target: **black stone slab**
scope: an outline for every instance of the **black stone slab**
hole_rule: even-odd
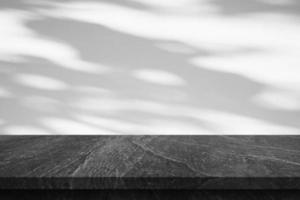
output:
[[[31,189],[300,189],[300,136],[160,136],[56,136],[0,136],[0,189],[18,189],[22,188]]]
[[[103,200],[101,199],[110,200],[156,200],[160,199],[167,200],[237,200],[243,199],[244,200],[299,200],[300,195],[300,191],[294,190],[11,190],[0,193],[1,200],[10,200],[14,199],[31,200],[57,200]]]

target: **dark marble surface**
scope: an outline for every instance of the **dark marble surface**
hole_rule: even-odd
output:
[[[0,136],[0,188],[28,188],[103,189],[111,188],[156,189],[177,189],[181,188],[190,189],[253,189],[257,188],[264,189],[300,189],[300,136]]]
[[[24,200],[41,200],[39,199],[48,200],[82,200],[80,199],[89,200],[98,200],[102,199],[109,200],[161,200],[159,199],[168,200],[177,200],[181,199],[186,200],[241,200],[239,199],[248,200],[298,200],[300,196],[300,191],[292,190],[245,190],[15,190],[11,191],[5,191],[4,193],[0,193],[1,200],[21,199]]]

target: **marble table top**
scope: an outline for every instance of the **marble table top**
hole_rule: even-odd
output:
[[[300,189],[300,136],[176,136],[78,136],[0,136],[0,188],[26,188],[37,189],[41,188],[76,189],[163,189],[277,189]]]

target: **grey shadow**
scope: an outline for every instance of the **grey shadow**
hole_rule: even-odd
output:
[[[41,124],[38,120],[48,117],[60,118],[76,120],[72,114],[81,113],[77,109],[69,106],[68,102],[82,98],[82,93],[73,90],[72,88],[79,86],[90,86],[104,89],[113,93],[119,99],[132,101],[139,100],[145,100],[162,104],[173,105],[175,110],[177,106],[185,106],[194,109],[208,109],[236,114],[270,122],[280,125],[289,126],[300,129],[300,112],[267,109],[254,104],[251,99],[267,86],[262,84],[232,73],[219,72],[197,67],[188,61],[195,56],[201,56],[214,55],[215,53],[205,49],[193,49],[192,53],[185,54],[176,52],[172,52],[159,48],[158,44],[170,43],[179,44],[175,41],[155,40],[147,39],[119,32],[103,26],[76,21],[53,18],[48,18],[31,22],[26,25],[40,35],[58,41],[63,41],[78,50],[82,59],[86,61],[109,66],[114,72],[109,74],[103,74],[83,73],[64,68],[39,58],[26,57],[28,62],[20,63],[2,63],[4,67],[15,68],[15,73],[31,73],[48,77],[62,81],[71,86],[68,90],[58,92],[34,89],[15,83],[9,75],[0,79],[2,85],[17,95],[8,99],[0,99],[1,112],[0,116],[5,122],[4,128],[15,124],[39,127],[55,133],[52,129]],[[174,119],[186,123],[192,123],[198,126],[202,126],[213,130],[214,128],[208,121],[195,119],[186,115],[180,116],[172,116],[165,113],[146,112],[142,110],[134,109],[126,112],[110,113],[103,113],[96,110],[88,114],[137,123],[146,123],[152,120],[170,120]],[[182,86],[167,86],[155,84],[134,78],[131,73],[142,68],[163,70],[181,77],[187,83]],[[25,106],[21,103],[23,98],[32,95],[43,96],[54,100],[60,104],[60,109],[49,113],[35,110]],[[176,98],[182,94],[188,97],[184,100]]]
[[[227,1],[219,0],[212,0],[208,2],[210,3],[219,8],[220,8],[220,13],[226,15],[231,16],[244,14],[261,13],[272,13],[287,14],[297,16],[299,16],[300,12],[300,2],[296,0],[288,2],[284,4],[280,4],[275,2],[270,1],[270,3],[260,0],[250,0],[252,1],[244,0],[225,0]]]

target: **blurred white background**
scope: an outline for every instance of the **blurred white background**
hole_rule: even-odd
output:
[[[300,1],[293,0],[99,0],[0,0],[0,134],[184,134],[300,134]]]

